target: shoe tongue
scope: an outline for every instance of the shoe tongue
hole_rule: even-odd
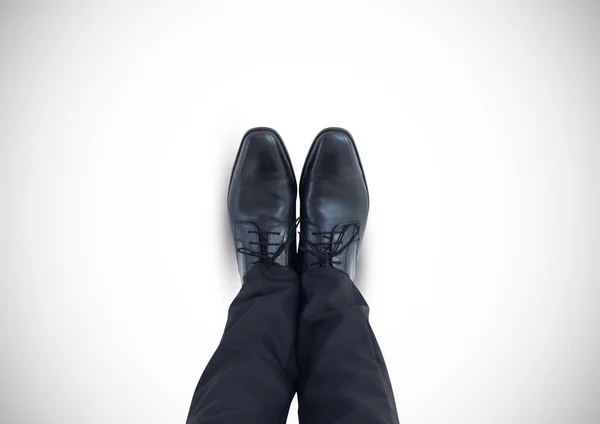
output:
[[[334,242],[338,242],[342,240],[337,246],[335,250],[341,248],[350,242],[351,240],[354,241],[358,235],[359,226],[355,223],[349,223],[345,224],[341,224],[337,225],[334,229],[334,234],[333,238]]]
[[[323,235],[323,242],[329,243],[322,245],[321,252],[326,253],[334,252],[341,248],[348,241],[350,237],[347,233],[351,225],[347,224],[340,224],[335,226],[327,236]]]
[[[283,224],[279,224],[275,221],[271,222],[266,221],[256,227],[258,232],[257,238],[260,245],[255,247],[262,253],[265,254],[272,253],[276,252],[279,246],[275,244],[269,246],[268,243],[282,243],[282,238],[277,236],[281,231],[281,229]]]
[[[269,236],[268,232],[260,232],[259,235],[259,239],[260,247],[259,245],[260,253],[267,254],[268,252],[268,247],[267,243],[268,243]]]
[[[255,225],[258,232],[257,239],[261,246],[256,246],[260,251],[262,253],[268,253],[268,248],[267,244],[269,241],[269,232],[276,224],[272,218],[268,217],[262,217],[256,220]]]

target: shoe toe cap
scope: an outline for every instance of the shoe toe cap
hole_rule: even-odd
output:
[[[338,129],[330,129],[322,132],[315,142],[315,147],[307,165],[307,170],[312,177],[328,179],[345,179],[362,177],[362,170],[356,148],[349,133],[344,130]]]
[[[291,173],[291,169],[283,143],[277,133],[272,130],[265,128],[258,128],[249,131],[244,137],[236,165],[234,174],[234,178],[247,178],[262,179],[285,178],[289,177]]]

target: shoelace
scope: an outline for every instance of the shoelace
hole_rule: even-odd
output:
[[[315,256],[318,260],[309,265],[313,266],[317,265],[322,266],[331,266],[342,263],[342,261],[333,259],[345,251],[358,236],[358,227],[354,225],[354,230],[351,238],[342,247],[343,241],[343,237],[346,231],[318,232],[311,232],[312,235],[320,235],[327,240],[323,242],[312,242],[306,237],[299,233],[301,238],[306,244],[307,247],[300,245],[299,250],[311,255]],[[340,236],[337,241],[333,241],[336,234]]]
[[[270,231],[260,231],[254,230],[248,231],[248,234],[257,234],[258,236],[259,242],[249,242],[250,245],[255,246],[259,246],[259,251],[255,251],[248,247],[242,247],[237,249],[238,252],[258,259],[252,263],[256,263],[260,262],[270,266],[275,264],[276,259],[280,256],[294,239],[295,238],[289,236],[294,233],[300,221],[299,217],[292,227],[288,230],[288,237],[284,243],[272,243],[268,242],[270,235],[275,235],[280,236],[282,232]],[[267,252],[270,246],[280,246],[275,252],[271,253]]]

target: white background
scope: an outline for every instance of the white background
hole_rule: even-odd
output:
[[[250,126],[272,126],[283,135],[298,173],[313,137],[325,126],[344,126],[353,133],[361,153],[371,191],[372,210],[360,265],[359,284],[372,308],[372,324],[388,361],[402,424],[557,423],[591,424],[600,422],[600,312],[600,174],[600,40],[598,3],[578,1],[549,2],[251,1],[208,1],[190,2],[3,2],[0,8],[0,106],[1,232],[0,423],[184,423],[195,384],[220,339],[228,305],[240,287],[225,219],[225,191],[239,139]],[[289,422],[297,422],[293,405]]]

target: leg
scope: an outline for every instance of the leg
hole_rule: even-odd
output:
[[[292,269],[295,258],[296,180],[287,151],[280,136],[271,128],[254,128],[244,135],[234,163],[227,196],[229,221],[232,232],[239,272],[243,279],[241,291],[231,305],[224,335],[218,348],[203,374],[194,394],[187,422],[191,424],[278,424],[285,421],[294,392],[296,374],[295,347],[299,284],[297,275]]]
[[[368,321],[368,306],[353,282],[359,250],[366,226],[369,207],[369,195],[365,176],[355,143],[349,132],[340,128],[328,128],[318,134],[307,156],[300,183],[301,239],[299,248],[302,253],[301,310],[298,328],[297,350],[300,379],[298,394],[300,422],[310,424],[398,424],[397,413],[388,373],[380,350]]]
[[[294,271],[277,266],[256,265],[245,275],[242,289],[231,305],[224,335],[220,344],[201,377],[193,397],[187,424],[237,424],[277,424],[285,422],[295,387],[296,363],[294,350],[296,334],[299,283]]]
[[[353,423],[386,424],[399,423],[390,381],[384,360],[368,321],[368,306],[359,291],[347,275],[330,267],[312,269],[302,276],[301,296],[303,307],[299,319],[297,347],[300,381],[298,394],[300,422],[310,424],[348,424]]]

